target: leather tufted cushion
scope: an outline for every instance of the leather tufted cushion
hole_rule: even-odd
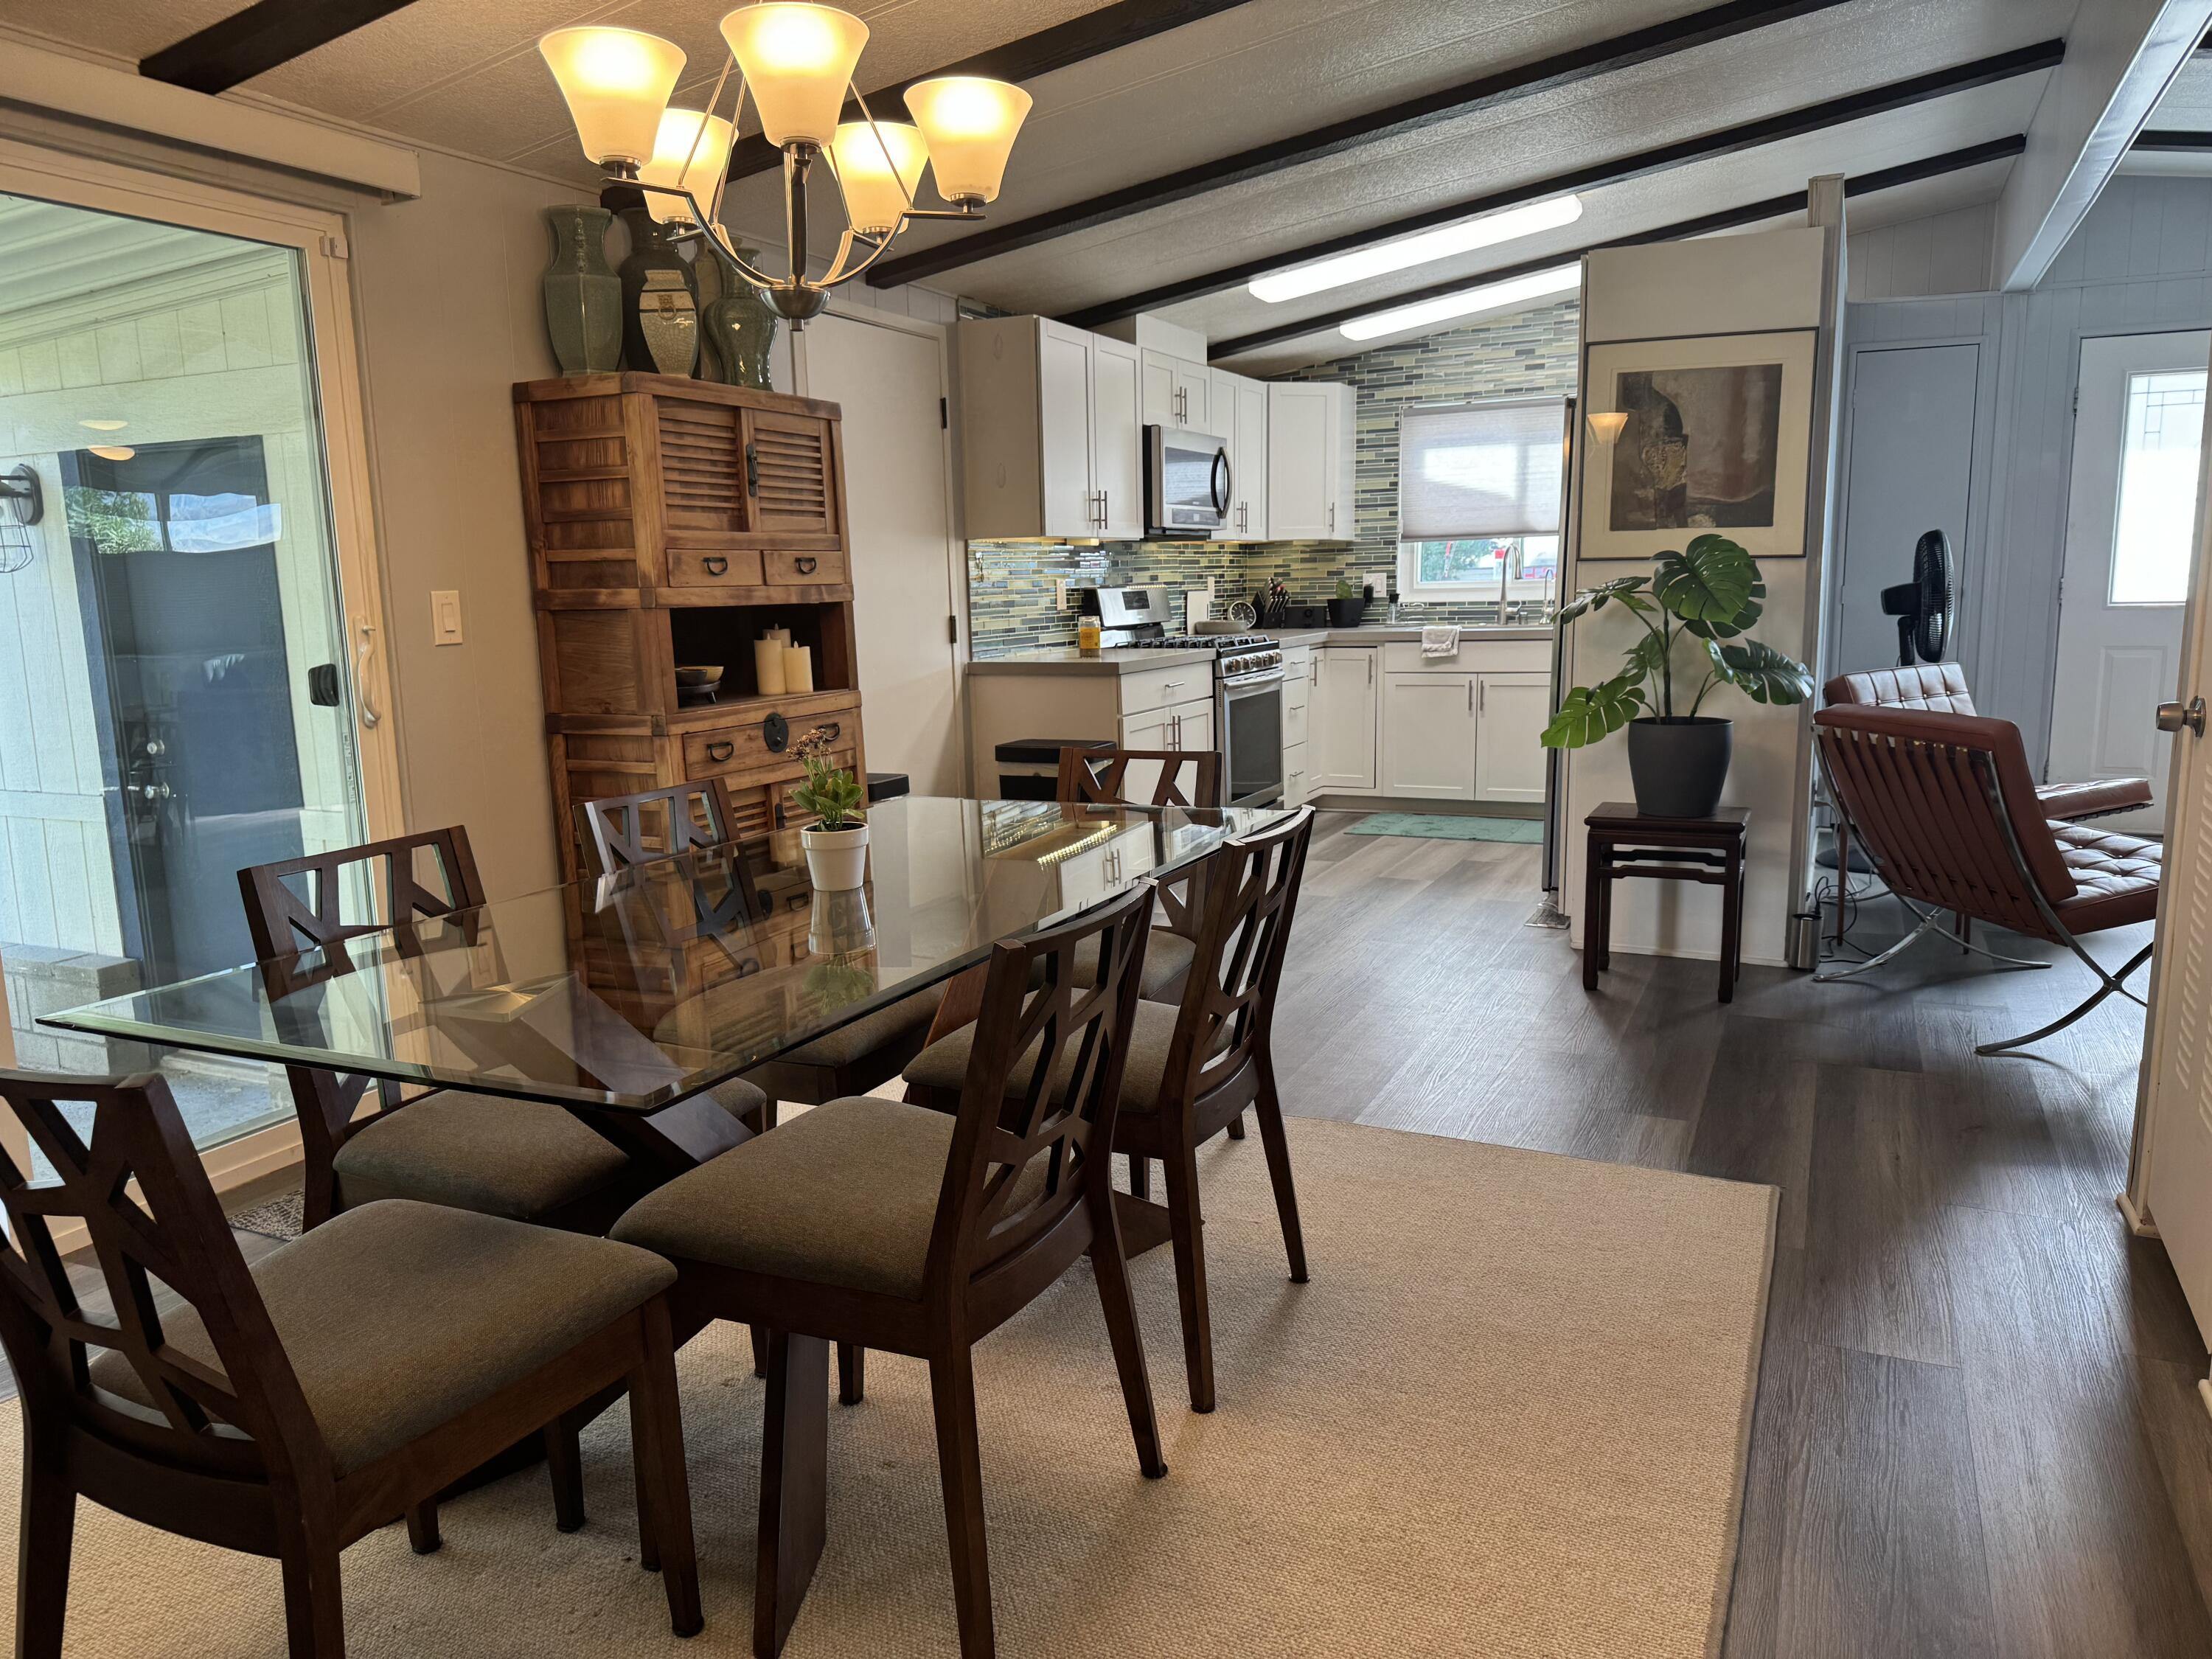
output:
[[[1972,716],[1976,713],[1960,665],[1954,661],[1841,675],[1828,680],[1823,689],[1824,703],[1829,707],[1857,705],[1911,708]]]
[[[2078,890],[2074,897],[2055,906],[2069,928],[2077,933],[2148,921],[2154,918],[2162,865],[2162,846],[2158,842],[2078,824],[2054,823],[2050,827]]]
[[[2124,779],[2045,785],[2037,789],[2039,807],[2047,818],[2074,822],[2148,805],[2154,798],[2148,779]]]

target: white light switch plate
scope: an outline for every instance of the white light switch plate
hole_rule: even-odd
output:
[[[464,641],[464,635],[460,593],[453,590],[435,590],[431,593],[434,646],[459,645]]]

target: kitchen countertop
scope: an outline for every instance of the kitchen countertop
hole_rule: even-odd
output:
[[[1392,624],[1280,634],[1277,636],[1287,643],[1315,643],[1336,647],[1419,641],[1423,629],[1418,625]],[[1549,641],[1554,631],[1549,625],[1521,626],[1462,628],[1462,646],[1475,646],[1492,641]]]
[[[1120,675],[1152,669],[1211,662],[1216,654],[1212,648],[1170,649],[1113,647],[1086,653],[1073,647],[1025,650],[995,658],[972,660],[968,668],[970,673],[1002,674],[1054,673]]]

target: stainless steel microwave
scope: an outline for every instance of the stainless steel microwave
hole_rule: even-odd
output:
[[[1208,538],[1218,537],[1227,528],[1232,493],[1231,466],[1224,440],[1210,435],[1150,424],[1145,428],[1146,451],[1146,520],[1147,538]]]

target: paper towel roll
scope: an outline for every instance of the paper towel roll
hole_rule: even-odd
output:
[[[787,692],[787,647],[779,641],[766,637],[756,641],[754,646],[757,694],[763,696],[778,696]]]
[[[811,649],[804,646],[791,646],[784,653],[784,690],[792,693],[810,692],[815,688]]]

